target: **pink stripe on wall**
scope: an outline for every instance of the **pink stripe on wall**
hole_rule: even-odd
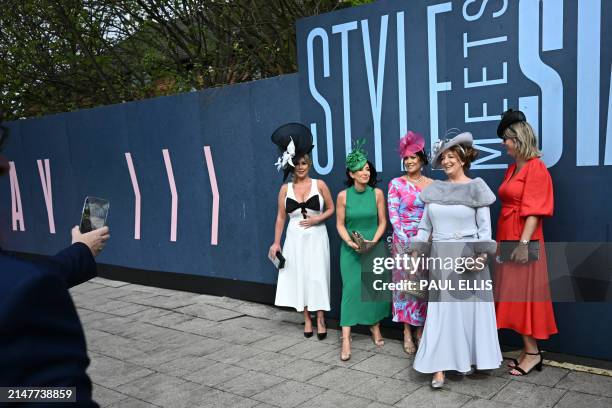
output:
[[[43,160],[37,160],[37,163],[40,177],[41,185],[43,190],[46,207],[48,218],[49,229],[51,234],[56,234],[53,209],[52,190],[50,171],[50,166],[49,159],[44,159],[44,170],[43,167]]]
[[[219,195],[218,188],[210,146],[204,146],[204,153],[209,176],[210,183],[213,196],[212,216],[211,237],[211,245],[218,245],[218,231],[219,209]]]
[[[134,239],[139,241],[141,234],[141,196],[137,179],[131,155],[128,151],[125,155],[128,168],[135,197],[135,207],[134,230]]]
[[[169,155],[168,149],[163,149],[162,151],[170,188],[172,197],[171,222],[171,228],[170,241],[176,241],[177,233],[177,217],[178,199],[176,187],[171,161]]]
[[[19,222],[19,231],[25,231],[24,217],[22,204],[21,202],[19,185],[14,162],[9,161],[9,175],[11,191],[12,217],[12,227],[13,231],[17,231],[17,223]]]

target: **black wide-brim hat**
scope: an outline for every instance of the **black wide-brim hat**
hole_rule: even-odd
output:
[[[313,137],[309,129],[301,123],[288,123],[281,126],[274,131],[271,137],[272,142],[277,145],[283,156],[287,153],[287,149],[291,141],[293,141],[294,149],[294,153],[291,157],[291,160],[282,166],[284,173],[283,181],[285,181],[288,176],[293,170],[292,162],[294,163],[306,154],[310,153],[313,148]],[[282,156],[278,160],[282,160]]]
[[[505,131],[508,127],[517,122],[526,122],[526,118],[523,112],[518,110],[514,111],[513,109],[509,109],[505,112],[504,112],[501,119],[497,129],[497,133],[498,137],[502,138]]]

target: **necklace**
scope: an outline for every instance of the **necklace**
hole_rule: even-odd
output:
[[[417,184],[423,179],[423,175],[421,174],[417,179],[413,179],[407,175],[406,176],[407,180],[415,184]]]

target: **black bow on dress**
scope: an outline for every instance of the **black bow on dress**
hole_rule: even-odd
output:
[[[289,198],[286,199],[286,212],[290,213],[296,210],[296,209],[301,208],[301,212],[305,220],[307,217],[307,213],[306,209],[310,209],[314,211],[320,211],[319,195],[317,194],[308,199],[307,201],[300,203],[293,199]]]

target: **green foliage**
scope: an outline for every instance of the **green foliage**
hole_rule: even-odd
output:
[[[4,110],[7,120],[73,110],[253,80],[297,71],[295,24],[297,19],[370,1],[305,0],[4,0],[0,20],[0,109]]]

